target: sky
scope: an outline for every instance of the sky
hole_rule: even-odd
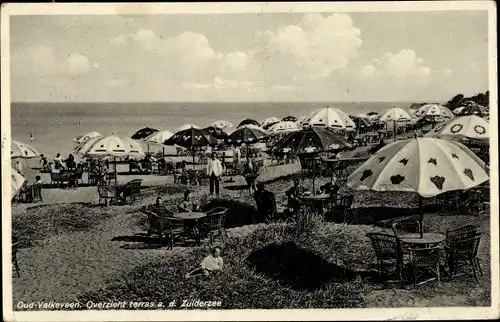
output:
[[[11,100],[18,102],[137,102],[164,101],[445,101],[458,93],[471,95],[488,90],[488,19],[486,11],[443,11],[437,12],[292,13],[268,14],[214,14],[192,15],[185,14],[128,16],[10,16]]]

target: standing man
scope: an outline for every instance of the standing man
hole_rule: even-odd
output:
[[[216,195],[219,195],[219,184],[220,178],[222,174],[222,166],[220,160],[217,159],[217,155],[214,151],[214,154],[213,152],[211,158],[207,163],[207,174],[209,178],[210,190],[210,194],[214,194],[214,187]]]

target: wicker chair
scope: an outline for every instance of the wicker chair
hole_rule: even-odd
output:
[[[477,258],[479,246],[480,245],[481,233],[477,233],[475,237],[463,239],[456,239],[451,243],[447,244],[450,246],[447,249],[447,260],[451,277],[459,275],[457,273],[456,275],[458,263],[465,263],[470,265],[473,271],[474,276],[477,282],[479,281],[477,274],[478,270],[481,276],[483,276],[483,273],[478,258]]]
[[[413,272],[414,286],[420,285],[430,281],[434,280],[435,278],[428,279],[422,282],[418,282],[418,271],[429,271],[437,276],[438,283],[440,286],[440,261],[441,247],[431,247],[429,248],[410,248],[409,250],[411,267]]]
[[[169,249],[173,249],[174,244],[176,240],[181,239],[184,237],[185,230],[184,227],[184,221],[180,219],[172,218],[166,218],[166,222],[167,224],[164,231],[166,232],[169,243]],[[160,243],[162,243],[162,239],[160,234]]]
[[[97,186],[98,190],[99,199],[98,204],[101,205],[101,201],[105,200],[104,201],[104,205],[106,206],[110,203],[115,200],[116,196],[115,195],[115,191],[111,188],[107,186]],[[109,199],[109,203],[108,202]]]
[[[398,256],[397,241],[395,236],[387,234],[375,233],[368,233],[366,236],[370,239],[373,245],[374,249],[377,259],[377,269],[380,277],[384,275],[383,266],[384,262],[394,262],[397,268]]]
[[[214,240],[217,235],[222,237],[223,239],[228,237],[227,231],[226,231],[225,226],[224,228],[226,215],[228,209],[222,208],[216,212],[214,211],[207,214],[209,227],[209,231],[210,243],[213,244]]]

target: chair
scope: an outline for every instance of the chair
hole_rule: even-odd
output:
[[[108,206],[108,199],[110,203],[112,201],[116,198],[115,193],[115,191],[111,188],[107,186],[97,186],[98,190],[99,200],[98,204],[101,205],[101,201],[104,200],[105,204],[103,205]]]
[[[436,278],[429,279],[421,282],[417,281],[419,271],[429,271],[437,276],[438,283],[440,286],[440,259],[441,247],[431,247],[429,248],[410,248],[409,250],[411,267],[413,272],[414,286],[420,285],[433,280]]]
[[[334,214],[338,212],[338,213],[342,213],[342,219],[344,223],[344,224],[348,224],[352,219],[352,211],[351,207],[354,199],[354,195],[345,195],[340,197],[337,204],[333,207],[332,211]]]
[[[62,175],[61,173],[55,173],[51,172],[51,185],[54,184],[58,187],[62,184],[63,180]]]
[[[124,194],[124,198],[130,197],[130,205],[133,205],[136,199],[142,199],[141,189],[142,179],[136,179],[129,181],[126,185],[125,193]]]
[[[165,221],[167,224],[164,230],[166,232],[169,243],[169,249],[173,249],[173,246],[176,240],[183,237],[185,231],[184,226],[184,222],[182,219],[170,218],[165,218]],[[162,234],[160,234],[160,244],[162,244]],[[162,222],[161,219],[160,222]]]
[[[449,245],[453,244],[456,240],[465,239],[471,238],[477,235],[479,227],[478,225],[467,225],[451,230],[447,230],[446,233],[446,244]]]
[[[373,245],[374,249],[377,259],[377,269],[380,277],[383,275],[383,265],[385,261],[394,262],[397,267],[398,258],[397,238],[393,235],[377,233],[368,233],[366,236],[370,239]]]
[[[115,177],[115,173],[111,172],[109,172],[105,174],[105,181],[107,185],[110,185],[111,181],[115,180],[116,179]]]
[[[16,273],[17,277],[20,277],[20,269],[18,263],[17,257],[19,242],[17,239],[18,238],[13,237],[12,240],[12,255],[11,253],[12,265],[14,266]]]
[[[213,243],[214,239],[217,233],[220,236],[227,238],[228,236],[227,232],[224,226],[226,217],[227,209],[224,209],[217,212],[213,212],[207,215],[208,218],[209,228],[210,243]]]
[[[464,239],[457,239],[452,243],[448,245],[452,246],[447,248],[447,260],[450,272],[450,276],[459,276],[456,274],[457,270],[458,263],[465,263],[470,265],[473,271],[474,276],[476,281],[479,282],[477,271],[479,271],[480,275],[483,276],[483,273],[479,261],[477,257],[481,237],[481,233],[477,233],[475,237]]]
[[[412,219],[406,219],[402,220],[398,220],[392,224],[392,229],[394,233],[395,236],[399,239],[400,236],[405,234],[412,233],[419,233],[421,229],[420,222],[416,220]]]
[[[468,211],[470,214],[479,215],[483,212],[483,194],[481,190],[479,189],[472,189],[469,193],[469,197],[466,202],[466,207]]]

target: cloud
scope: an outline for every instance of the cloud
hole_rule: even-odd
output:
[[[267,31],[260,34],[261,44],[254,50],[253,54],[256,63],[267,80],[272,83],[293,82],[306,82],[311,79],[319,79],[328,77],[337,69],[347,66],[349,62],[357,57],[358,51],[362,44],[361,31],[355,27],[349,15],[343,14],[334,14],[327,16],[319,14],[306,14],[298,25],[290,25],[279,28],[275,31]]]
[[[108,41],[114,48],[117,59],[115,71],[120,74],[119,69],[125,68],[136,74],[160,73],[165,78],[190,83],[202,83],[211,82],[217,78],[231,80],[237,82],[247,81],[266,84],[270,86],[298,84],[309,80],[328,77],[335,70],[345,66],[355,57],[362,43],[360,30],[355,28],[350,17],[344,14],[333,14],[327,17],[318,14],[305,15],[300,24],[282,26],[273,31],[269,30],[257,33],[257,43],[253,48],[231,52],[222,52],[215,50],[203,34],[194,32],[185,32],[173,37],[163,37],[148,29],[142,29],[132,33],[115,36]],[[237,86],[225,84],[214,84],[222,88]],[[137,60],[130,62],[130,56]],[[125,57],[122,52],[128,53]]]
[[[12,59],[14,65],[22,67],[11,70],[14,76],[21,75],[29,77],[33,77],[36,79],[56,76],[75,75],[86,74],[93,68],[99,68],[99,64],[95,62],[91,62],[87,57],[77,53],[70,53],[67,58],[58,58],[52,47],[45,44],[40,44],[38,45],[33,45],[22,51],[17,52]]]

